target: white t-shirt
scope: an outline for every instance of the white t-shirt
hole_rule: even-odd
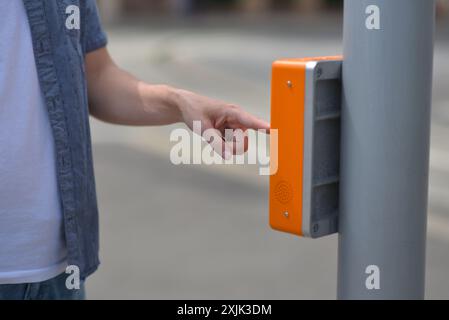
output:
[[[0,186],[0,284],[10,284],[40,282],[53,278],[65,270],[67,256],[63,228],[63,219],[57,186],[55,150],[49,119],[39,85],[32,44],[31,34],[23,1],[0,0]]]

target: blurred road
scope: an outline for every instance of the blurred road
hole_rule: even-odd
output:
[[[268,178],[258,176],[256,166],[226,166],[214,167],[194,166],[174,167],[169,161],[169,134],[171,128],[132,128],[116,127],[93,121],[94,152],[101,217],[101,269],[88,281],[88,298],[95,299],[311,299],[315,298],[334,299],[336,290],[337,236],[311,241],[271,231],[267,223]],[[269,90],[271,62],[277,58],[322,55],[341,53],[341,21],[335,16],[296,18],[281,16],[262,18],[209,16],[180,21],[152,18],[140,23],[119,25],[109,28],[110,51],[120,65],[146,81],[175,85],[238,104],[262,118],[269,119]],[[435,91],[433,115],[427,280],[427,298],[449,299],[449,90],[449,38],[447,24],[438,27],[435,63]]]

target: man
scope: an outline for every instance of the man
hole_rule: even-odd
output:
[[[151,85],[139,81],[115,65],[106,48],[107,39],[99,20],[95,0],[0,0],[1,17],[0,22],[0,299],[84,299],[84,280],[98,268],[98,218],[88,119],[89,115],[110,123],[139,126],[162,125],[183,122],[191,128],[194,121],[201,121],[203,130],[213,129],[214,135],[210,142],[216,152],[227,158],[235,151],[234,145],[222,142],[225,128],[254,129],[268,129],[269,125],[235,106],[164,85]],[[81,283],[78,290],[67,286],[66,266],[74,267],[80,271]]]

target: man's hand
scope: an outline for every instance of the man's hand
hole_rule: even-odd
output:
[[[227,159],[233,154],[246,152],[248,147],[246,131],[251,129],[256,130],[264,129],[268,132],[270,125],[266,122],[257,118],[243,110],[239,106],[212,99],[184,90],[177,90],[176,92],[179,109],[184,123],[192,130],[194,121],[200,121],[202,130],[201,134],[207,130],[212,131],[212,137],[208,142],[211,144],[215,151]],[[224,132],[227,129],[240,129],[244,134],[244,144],[242,149],[237,148],[235,134],[229,142]]]
[[[88,84],[90,114],[103,121],[116,124],[140,126],[165,125],[182,122],[192,129],[194,121],[200,121],[202,126],[202,133],[207,130],[213,133],[209,142],[217,153],[226,158],[239,152],[234,141],[225,141],[225,129],[239,129],[245,132],[250,129],[256,130],[261,129],[269,130],[269,124],[255,117],[244,111],[240,107],[198,95],[189,91],[176,89],[165,85],[151,85],[138,80],[134,77],[121,69],[115,64],[109,55],[107,49],[103,48],[88,54],[86,58],[86,69]],[[244,147],[242,151],[247,151],[247,139],[245,138]]]

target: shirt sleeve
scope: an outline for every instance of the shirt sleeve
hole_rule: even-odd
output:
[[[107,36],[102,26],[97,4],[95,0],[82,0],[84,3],[84,12],[81,13],[84,14],[84,50],[86,54],[106,46],[107,44]]]

